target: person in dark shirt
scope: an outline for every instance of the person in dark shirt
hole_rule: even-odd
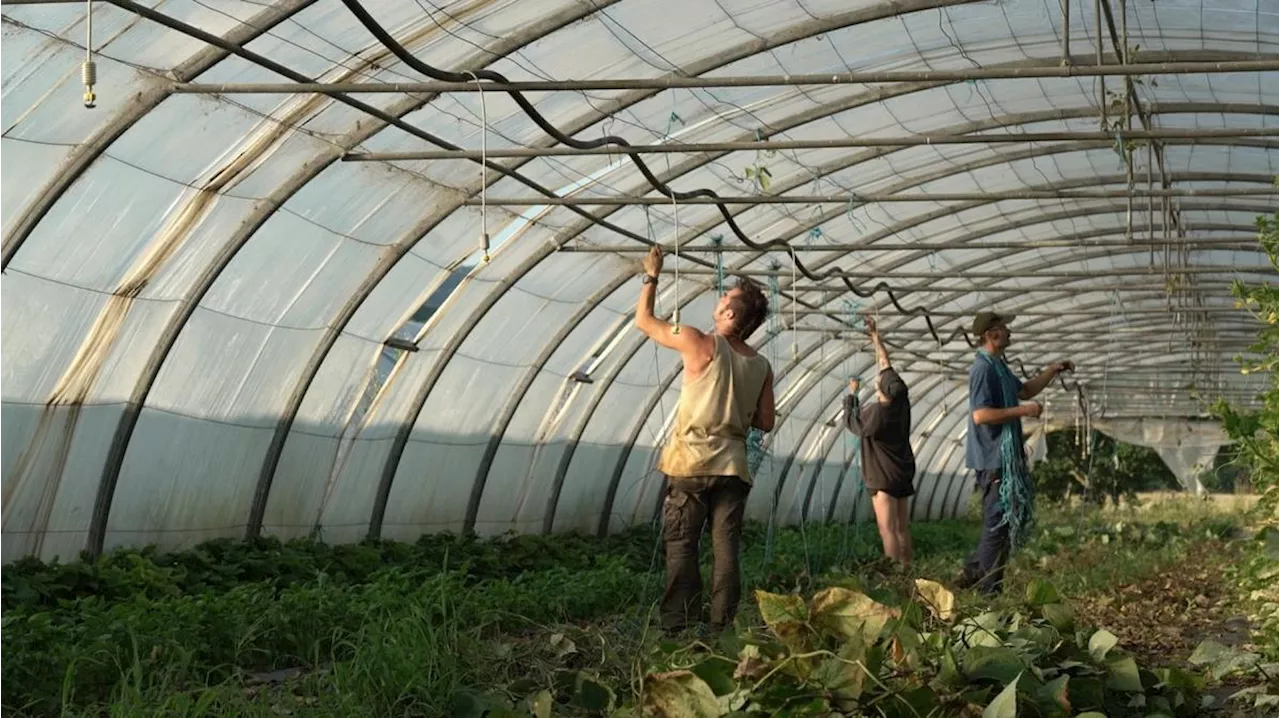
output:
[[[909,529],[909,499],[914,493],[915,459],[910,443],[911,412],[907,385],[893,368],[874,320],[867,317],[866,322],[880,370],[876,382],[876,401],[860,408],[857,396],[859,380],[851,379],[844,405],[845,426],[848,430],[862,438],[861,456],[865,484],[872,497],[874,511],[885,554],[908,568],[911,562],[912,544]]]

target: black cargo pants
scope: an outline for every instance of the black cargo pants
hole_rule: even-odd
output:
[[[710,619],[711,630],[719,631],[732,623],[741,597],[740,548],[745,506],[750,486],[736,476],[707,476],[703,477],[668,477],[668,493],[663,503],[664,539],[666,558],[666,586],[661,605],[661,618],[664,629],[675,632],[702,620],[702,582],[699,564],[700,540],[706,523],[710,520],[713,548],[713,568]]]

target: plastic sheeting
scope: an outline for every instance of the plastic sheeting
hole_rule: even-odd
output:
[[[1206,491],[1199,478],[1211,468],[1218,451],[1230,441],[1220,424],[1215,422],[1182,420],[1163,418],[1143,418],[1139,419],[1104,419],[1093,421],[1094,428],[1117,440],[1154,449],[1173,473],[1183,487],[1199,495]]]
[[[557,252],[557,248],[647,240],[740,248],[715,206],[592,208],[623,235],[563,207],[466,207],[487,180],[489,196],[530,196],[529,186],[464,161],[343,162],[344,153],[425,150],[432,144],[323,95],[174,94],[171,83],[280,82],[276,73],[108,3],[93,3],[98,108],[80,108],[86,6],[77,2],[4,5],[2,218],[5,258],[0,368],[4,558],[71,556],[81,549],[154,542],[167,549],[246,532],[353,542],[371,534],[407,539],[426,531],[612,531],[652,520],[662,483],[652,467],[679,394],[679,360],[645,342],[630,324],[637,256]],[[1043,142],[645,156],[649,167],[676,188],[755,193],[745,168],[767,163],[773,194],[841,194],[848,205],[731,205],[729,212],[750,237],[788,239],[795,252],[725,254],[728,269],[782,270],[778,335],[757,337],[786,399],[749,509],[753,518],[783,521],[864,519],[870,513],[836,417],[846,375],[871,363],[865,342],[826,334],[848,318],[844,285],[786,276],[794,257],[816,270],[838,266],[915,287],[902,301],[927,307],[945,338],[981,308],[1025,313],[1014,352],[1031,369],[1067,355],[1077,358],[1091,403],[1123,416],[1196,416],[1202,409],[1166,370],[1192,369],[1203,385],[1246,397],[1257,380],[1229,370],[1231,332],[1244,321],[1202,322],[1187,307],[1231,308],[1225,276],[1177,281],[1177,266],[1233,268],[1261,263],[1258,252],[1218,250],[1177,253],[1071,248],[974,249],[966,244],[1162,237],[1163,221],[1146,200],[1102,199],[858,202],[858,193],[1127,187],[1125,167],[1112,147]],[[491,2],[365,1],[368,11],[419,59],[449,70],[489,67],[516,79],[828,73],[869,70],[1060,66],[1059,6],[1038,0],[977,3],[798,0],[727,5],[710,0]],[[1056,78],[936,83],[529,93],[528,98],[556,127],[586,140],[613,133],[636,143],[822,139],[932,133],[1096,131],[1100,112],[1096,80]],[[339,4],[325,0],[214,3],[168,0],[145,5],[323,81],[381,83],[419,80]],[[964,374],[973,350],[957,339],[939,346],[920,317],[900,315],[881,292],[856,304],[880,313],[898,368],[912,384],[920,483],[911,511],[919,520],[955,515],[971,488],[963,468]],[[1127,4],[1129,43],[1170,60],[1275,58],[1277,3],[1241,5],[1182,1]],[[1137,92],[1157,128],[1276,128],[1276,73],[1147,76]],[[360,99],[444,140],[469,148],[548,147],[552,140],[506,96],[365,94]],[[1135,184],[1166,172],[1174,189],[1265,186],[1278,168],[1273,141],[1166,141],[1162,173],[1140,149],[1133,157]],[[628,159],[601,155],[501,161],[559,195],[637,195],[652,189]],[[1275,198],[1178,199],[1176,237],[1249,237],[1256,214],[1275,211]],[[658,308],[705,327],[716,295],[708,278],[665,283]],[[1196,292],[1137,292],[1109,273],[1139,270]],[[1092,13],[1071,13],[1072,49],[1091,52]],[[833,310],[828,317],[788,314],[793,300]],[[1167,343],[1119,338],[1127,331],[1164,331]],[[493,257],[482,262],[479,237],[489,233]],[[1042,278],[1042,270],[1077,272],[1080,279]],[[1011,278],[978,282],[980,272],[1008,272]],[[686,255],[671,265],[706,270]]]

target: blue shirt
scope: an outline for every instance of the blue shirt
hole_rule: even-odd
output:
[[[969,371],[969,408],[968,431],[966,446],[966,466],[975,470],[997,470],[1001,468],[1001,434],[1004,424],[975,425],[972,413],[979,408],[1008,408],[1017,405],[1017,394],[1021,391],[1023,383],[1010,371],[1006,381],[1011,382],[1009,395],[1013,397],[1013,403],[1006,403],[1000,384],[1001,374],[992,363],[979,355]],[[1020,447],[1023,442],[1021,422],[1018,418],[1015,426]]]

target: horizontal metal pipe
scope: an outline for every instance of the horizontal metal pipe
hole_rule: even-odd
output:
[[[989,284],[915,284],[905,285],[895,284],[893,288],[895,292],[977,292],[999,290],[1005,290],[1032,293],[1046,292],[1053,293],[1120,292],[1118,293],[1168,291],[1165,284],[1143,284],[1127,282],[1123,284],[1088,284],[1076,285],[1044,284],[1033,286],[1022,286],[1016,287],[1004,286],[994,287]],[[848,293],[846,287],[835,285],[800,285],[789,288],[791,292],[798,293],[816,292],[835,293]],[[1203,290],[1211,288],[1216,289],[1225,289],[1223,285],[1215,284],[1211,286],[1195,285],[1189,289]],[[725,274],[733,275],[732,271]]]
[[[1276,197],[1276,191],[1270,187],[1257,188],[1161,189],[1071,190],[1013,190],[982,192],[918,193],[850,193],[843,195],[765,195],[709,197],[697,197],[674,202],[669,197],[652,196],[601,197],[595,196],[547,197],[492,197],[469,199],[461,203],[467,206],[496,206],[519,207],[548,206],[613,206],[650,205],[663,206],[720,205],[808,205],[823,204],[834,205],[899,202],[926,202],[1002,200],[1145,198],[1165,197],[1178,198],[1203,197]]]
[[[1116,315],[1121,312],[1126,315],[1170,314],[1235,313],[1245,312],[1243,308],[1223,306],[1219,307],[1182,307],[1172,310],[1165,308],[1126,308],[1119,310],[1109,307],[1101,308],[1097,310],[1012,310],[1008,313],[1018,317],[1041,316],[1051,317],[1062,316],[1087,316],[1091,317]],[[810,315],[838,315],[840,311],[832,309],[781,309],[780,314],[803,316]],[[958,311],[930,310],[930,315],[937,317],[973,317],[974,311]],[[893,311],[882,309],[881,314],[893,314]],[[1013,330],[1015,335],[1020,334],[1015,326]]]
[[[957,82],[973,80],[1228,73],[1269,72],[1280,70],[1280,63],[1273,59],[1217,62],[1158,62],[1115,65],[1101,64],[1076,64],[1065,66],[966,68],[954,70],[909,70],[787,75],[713,76],[690,77],[670,75],[648,78],[606,78],[582,80],[541,80],[504,82],[450,82],[432,81],[400,83],[175,83],[171,89],[177,93],[200,94],[399,93],[584,91],[695,88],[820,86],[877,83],[924,82]]]
[[[1242,328],[1235,328],[1223,330],[1213,330],[1212,334],[1201,335],[1179,333],[1170,327],[1156,327],[1136,329],[1110,326],[1090,331],[1040,329],[1027,329],[1019,330],[1015,325],[1012,330],[1015,345],[1025,344],[1028,338],[1095,339],[1099,342],[1100,349],[1105,349],[1107,342],[1121,339],[1142,338],[1168,338],[1172,332],[1177,339],[1196,340],[1208,340],[1215,337],[1256,341],[1257,332]],[[857,331],[856,335],[865,335]]]
[[[1275,277],[1276,269],[1268,265],[1230,266],[1215,267],[1199,266],[1164,270],[1149,268],[1118,269],[1045,272],[979,272],[964,270],[957,273],[966,278],[1002,279],[1083,278],[1107,276],[1138,276],[1161,277],[1169,275],[1220,274],[1265,274]],[[947,270],[928,272],[902,272],[890,270],[886,271],[847,271],[830,273],[829,277],[844,277],[856,279],[930,279],[947,277]],[[774,277],[792,277],[792,271],[788,269],[736,269],[729,273],[736,275]],[[680,270],[681,276],[718,276],[715,269],[685,269]],[[675,270],[664,267],[662,274],[671,274]]]
[[[623,147],[611,146],[582,149],[562,146],[548,147],[520,147],[479,150],[432,150],[389,152],[351,152],[341,158],[347,162],[493,159],[634,154],[685,154],[851,148],[986,144],[1013,144],[1072,141],[1101,143],[1100,146],[1115,144],[1117,137],[1099,132],[1031,132],[1002,134],[925,134],[883,137],[851,137],[834,139],[766,140],[746,142],[692,143],[668,143]],[[1265,128],[1189,128],[1181,129],[1141,130],[1123,133],[1124,140],[1157,140],[1257,137],[1274,138],[1277,130]]]
[[[857,244],[851,243],[825,243],[802,244],[797,242],[794,250],[804,252],[842,251],[846,252],[875,251],[983,250],[1078,248],[1103,248],[1108,247],[1125,248],[1148,247],[1237,248],[1259,250],[1255,233],[1236,237],[1192,237],[1168,242],[1137,239],[1133,241],[1073,240],[1033,240],[1006,242],[967,243],[961,242],[933,242],[895,243],[881,242]],[[635,243],[622,245],[566,245],[557,250],[564,253],[647,253],[651,247]],[[758,253],[762,250],[735,243],[718,245],[711,244],[681,245],[680,252],[700,252],[716,254],[742,252]],[[789,253],[788,249],[778,246],[770,246],[765,250]],[[662,249],[669,253],[674,249],[672,245],[661,244]]]

